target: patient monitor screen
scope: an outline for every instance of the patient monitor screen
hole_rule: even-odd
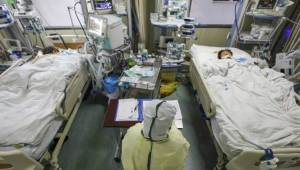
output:
[[[94,6],[95,10],[101,10],[112,9],[112,0],[94,0]]]
[[[277,0],[259,0],[258,2],[257,9],[273,9],[275,5]]]
[[[93,35],[98,37],[102,37],[105,36],[107,23],[107,22],[108,21],[103,18],[97,15],[91,15],[89,16],[88,29],[89,33]]]

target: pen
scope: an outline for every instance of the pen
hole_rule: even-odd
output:
[[[134,110],[131,111],[132,114],[128,117],[131,119],[134,115],[135,110],[136,111],[138,105],[136,105],[134,109]]]

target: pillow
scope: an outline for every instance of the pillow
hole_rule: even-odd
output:
[[[225,49],[229,49],[231,50],[233,54],[232,58],[235,59],[239,59],[243,58],[246,59],[250,59],[251,57],[248,53],[242,50],[235,48],[229,47],[231,48],[223,47],[213,47],[209,46],[195,45],[193,44],[190,50],[190,53],[192,56],[201,60],[211,61],[218,60],[217,55],[218,55],[218,51]]]

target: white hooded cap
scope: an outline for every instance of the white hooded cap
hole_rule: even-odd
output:
[[[157,141],[163,140],[167,139],[169,130],[172,125],[176,112],[176,107],[172,105],[165,101],[159,106],[157,116],[153,125],[151,133],[152,140]],[[150,138],[149,133],[152,121],[156,114],[156,108],[158,104],[162,102],[162,100],[153,100],[152,103],[146,106],[143,111],[144,116],[144,120],[143,124],[144,124],[143,130],[143,134],[145,138]]]

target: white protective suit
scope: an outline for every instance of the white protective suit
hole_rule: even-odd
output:
[[[185,159],[187,155],[189,144],[178,129],[172,124],[175,115],[176,109],[171,105],[167,103],[163,103],[158,110],[157,118],[154,124],[151,135],[153,140],[156,142],[152,142],[151,167],[150,170],[182,170],[184,167]],[[122,144],[122,162],[124,170],[147,170],[148,159],[149,153],[151,150],[151,142],[146,135],[142,136],[144,132],[149,132],[151,123],[150,115],[155,115],[155,111],[157,103],[157,101],[148,107],[150,108],[145,108],[144,113],[145,120],[144,125],[140,123],[130,128],[124,138]]]

